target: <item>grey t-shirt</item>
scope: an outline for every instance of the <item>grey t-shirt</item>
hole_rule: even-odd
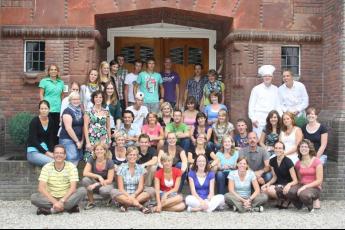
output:
[[[93,159],[93,157],[90,157],[87,163],[89,163],[92,167],[92,173],[99,175],[104,179],[106,180],[108,175],[108,171],[114,169],[114,165],[113,161],[108,159],[106,162],[106,164],[105,168],[101,169],[97,168],[96,165],[96,160]]]
[[[269,156],[267,152],[264,148],[260,147],[257,147],[255,152],[251,152],[250,149],[250,147],[245,147],[240,150],[239,155],[244,157],[247,158],[249,166],[251,170],[256,171],[264,169],[265,166],[264,161],[265,161],[269,160]]]

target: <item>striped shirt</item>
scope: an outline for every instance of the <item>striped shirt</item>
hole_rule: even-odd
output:
[[[46,182],[47,184],[47,189],[50,194],[54,197],[57,198],[61,198],[65,196],[65,194],[69,191],[72,182],[78,182],[79,178],[77,169],[72,163],[65,161],[65,165],[62,171],[56,171],[54,162],[49,163],[45,165],[42,169],[39,179],[39,181]]]
[[[203,94],[203,90],[205,85],[208,81],[207,77],[203,76],[205,77],[201,77],[199,81],[197,81],[193,78],[187,81],[187,87],[186,87],[188,91],[188,96],[193,96],[196,100],[198,104],[199,104],[202,98]]]
[[[140,165],[136,164],[135,169],[134,175],[132,176],[129,169],[129,164],[127,163],[122,163],[118,170],[118,174],[117,175],[122,177],[125,189],[125,191],[129,194],[134,194],[136,191],[138,187],[140,180],[141,176],[143,176],[145,172],[145,169]]]

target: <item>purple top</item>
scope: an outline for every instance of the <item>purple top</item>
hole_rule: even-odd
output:
[[[207,199],[208,195],[209,195],[210,183],[212,179],[215,179],[215,173],[213,172],[208,172],[205,182],[201,185],[198,179],[195,171],[191,170],[188,175],[189,177],[189,178],[193,179],[194,183],[195,189],[198,195],[203,199]]]
[[[168,73],[162,72],[161,75],[163,80],[164,94],[164,101],[176,103],[176,85],[180,84],[180,79],[179,75],[175,72]]]

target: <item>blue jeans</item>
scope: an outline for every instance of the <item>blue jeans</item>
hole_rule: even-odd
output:
[[[191,140],[188,138],[181,138],[183,139],[179,139],[179,143],[178,144],[186,153],[187,154],[190,150],[191,144]]]
[[[42,167],[48,163],[53,162],[54,160],[54,159],[49,157],[42,153],[38,152],[28,152],[27,154],[27,158],[28,162],[36,166]]]
[[[228,181],[227,178],[230,172],[231,171],[218,171],[216,175],[216,182],[217,190],[217,194],[221,194],[223,195],[227,193],[227,189],[226,186]]]
[[[59,144],[63,144],[66,149],[66,160],[73,163],[73,164],[77,166],[82,157],[82,149],[77,149],[77,147],[74,141],[70,139],[60,139],[59,142]]]
[[[264,179],[265,183],[269,182],[273,177],[273,174],[271,172],[267,172],[267,173],[262,174],[262,178]]]
[[[188,168],[188,166],[186,170],[183,174],[182,174],[180,187],[179,188],[178,193],[181,193],[185,182],[187,178],[188,172],[187,173]],[[181,169],[182,167],[182,162],[178,162],[175,166],[177,168]]]

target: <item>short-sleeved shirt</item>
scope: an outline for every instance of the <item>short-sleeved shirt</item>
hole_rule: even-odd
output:
[[[144,155],[139,147],[139,159],[137,160],[137,164],[141,164],[139,165],[149,162],[151,160],[152,160],[153,157],[157,157],[157,152],[155,148],[151,147],[149,147],[146,154]]]
[[[246,199],[250,197],[251,196],[252,186],[252,182],[257,179],[254,172],[250,170],[247,170],[246,176],[244,180],[245,181],[241,181],[238,170],[234,170],[236,171],[231,171],[228,176],[228,179],[234,182],[235,192],[241,196],[241,197]]]
[[[122,177],[125,189],[125,191],[129,194],[134,194],[136,191],[140,181],[141,175],[142,177],[145,173],[145,169],[141,166],[137,164],[136,163],[134,175],[132,176],[129,170],[129,165],[128,163],[124,163],[118,168],[117,175]]]
[[[292,180],[290,172],[290,169],[294,167],[294,165],[291,159],[287,157],[284,157],[280,165],[281,166],[278,166],[277,157],[273,157],[275,158],[270,159],[270,165],[274,170],[275,173],[277,177],[276,185],[285,185],[291,182]]]
[[[209,194],[210,188],[210,184],[213,179],[215,179],[215,173],[213,172],[208,172],[206,176],[205,180],[203,184],[200,184],[200,182],[195,171],[191,170],[188,175],[189,178],[193,179],[194,183],[195,189],[198,195],[203,199],[207,199]]]
[[[223,125],[221,126],[216,123],[213,124],[212,127],[213,132],[216,138],[218,139],[218,143],[222,143],[223,138],[225,135],[229,135],[234,129],[234,127],[232,123],[228,122],[227,124],[223,126]]]
[[[128,137],[130,137],[139,136],[141,133],[141,131],[139,127],[135,124],[134,123],[132,124],[131,125],[130,129],[127,130],[124,125],[123,122],[120,127],[120,132],[124,135]],[[136,143],[132,142],[127,143],[126,146],[132,145]]]
[[[155,178],[159,179],[160,183],[160,191],[167,192],[171,190],[175,187],[175,185],[177,178],[182,176],[182,171],[179,169],[174,167],[172,169],[172,173],[173,185],[172,187],[168,187],[165,185],[164,170],[165,169],[162,169],[158,170],[155,174]]]
[[[77,119],[72,109],[68,107],[68,108],[65,109],[62,115],[70,115],[72,118],[72,128],[79,140],[83,139],[82,138],[83,132],[83,125],[84,123],[83,116],[79,119]],[[72,139],[65,128],[64,122],[62,122],[62,128],[60,134],[60,139]]]
[[[314,133],[309,133],[307,130],[307,125],[305,125],[302,127],[302,131],[304,136],[304,139],[307,139],[311,141],[314,145],[316,152],[318,151],[321,145],[321,136],[326,133],[328,132],[326,127],[325,126],[321,124],[318,130]]]
[[[238,135],[235,135],[234,139],[235,143],[235,146],[240,148],[244,148],[249,146],[248,137],[248,136],[243,137],[242,138],[240,134],[236,134]]]
[[[106,180],[108,176],[108,171],[114,169],[114,164],[112,160],[107,160],[106,163],[105,168],[101,169],[96,167],[96,161],[93,157],[89,157],[87,164],[88,163],[91,165],[92,169],[92,173],[93,173],[100,176],[104,179]]]
[[[134,73],[130,73],[126,75],[125,80],[125,85],[128,85],[128,102],[130,102],[134,103],[135,101],[134,89],[134,85],[138,77],[139,76],[134,74]]]
[[[269,156],[267,152],[264,148],[260,147],[257,147],[255,152],[251,152],[250,149],[250,147],[246,147],[246,148],[241,149],[239,154],[244,157],[247,158],[249,166],[251,170],[256,171],[264,169],[265,165],[264,162],[268,160],[269,160]]]
[[[310,166],[311,167],[303,167],[302,168],[301,161],[297,161],[296,165],[295,166],[296,169],[299,173],[301,177],[300,179],[300,183],[305,185],[314,182],[316,179],[317,166],[322,165],[322,163],[319,159],[315,157],[313,160],[313,161]]]
[[[187,85],[186,89],[188,90],[188,96],[193,96],[196,100],[198,104],[199,104],[203,96],[203,90],[205,85],[208,81],[207,77],[203,76],[204,77],[201,77],[199,81],[196,81],[193,76],[193,78],[187,81]]]
[[[174,167],[177,163],[182,161],[180,155],[182,151],[184,151],[181,147],[177,145],[176,147],[176,151],[175,156],[173,160],[173,165]],[[168,153],[168,145],[166,145],[168,144],[164,145],[163,150],[165,153]]]
[[[134,119],[133,123],[135,124],[141,129],[147,116],[148,112],[148,110],[146,106],[141,106],[139,110],[137,110],[133,107],[135,106],[129,106],[127,109],[127,110],[132,111],[134,115]]]
[[[65,196],[69,190],[72,182],[78,182],[79,178],[77,169],[72,163],[68,162],[65,161],[65,165],[63,169],[60,171],[55,170],[55,166],[54,162],[49,163],[45,165],[42,169],[39,179],[39,181],[46,182],[47,184],[47,190],[49,194],[56,198],[61,198]]]
[[[177,133],[179,132],[184,133],[188,131],[189,129],[189,128],[186,124],[182,123],[180,123],[177,127],[176,125],[173,121],[172,123],[167,124],[165,128],[165,131],[168,133]]]
[[[164,83],[163,82],[161,75],[158,73],[149,73],[145,71],[140,73],[136,81],[138,83],[140,91],[145,94],[144,95],[144,103],[150,103],[148,104],[154,103],[158,103],[159,101],[159,86]]]
[[[222,152],[217,152],[216,157],[217,155],[218,160],[220,161],[221,167],[225,166],[226,165],[234,167],[236,166],[238,158],[239,158],[239,154],[238,151],[235,151],[233,155],[228,159],[226,158]],[[223,170],[226,171],[232,171],[230,170]]]
[[[150,136],[157,137],[159,137],[162,130],[163,129],[159,123],[157,123],[153,129],[150,128],[148,124],[145,124],[142,128],[142,133],[146,134]],[[156,146],[158,143],[158,141],[151,141],[150,144]]]
[[[64,90],[64,84],[63,80],[59,79],[58,77],[56,81],[54,81],[49,77],[45,77],[47,78],[42,79],[39,84],[39,88],[42,88],[44,91],[44,100],[48,101],[50,105],[50,112],[55,113],[60,113],[62,100],[61,96]]]
[[[209,162],[213,160],[211,156],[212,151],[211,149],[206,147],[205,150],[205,152],[204,153],[207,158]],[[194,160],[197,158],[198,154],[196,152],[196,147],[193,145],[191,145],[189,152],[191,153]]]
[[[215,121],[218,119],[218,114],[220,110],[226,110],[227,112],[227,107],[225,105],[221,104],[220,105],[218,110],[214,110],[212,109],[212,105],[209,105],[205,107],[204,112],[208,118],[208,121],[214,122]]]
[[[165,73],[167,72],[162,72],[161,74],[163,82],[164,91],[165,91],[164,97],[164,101],[171,102],[175,103],[177,98],[176,91],[176,86],[180,84],[180,79],[179,75],[175,72]]]

